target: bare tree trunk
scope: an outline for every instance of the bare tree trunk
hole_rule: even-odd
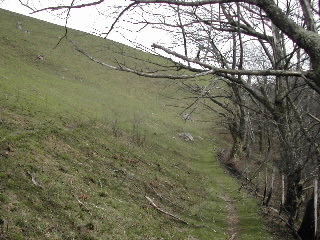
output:
[[[318,188],[318,179],[316,178],[314,182],[314,217],[315,221],[314,219],[315,225],[314,234],[314,238],[317,240],[320,236],[318,233],[319,232],[318,225],[318,221],[319,203],[318,199],[319,201]]]
[[[298,231],[299,236],[304,240],[314,240],[314,204],[313,206],[314,200],[314,193],[311,198],[308,202],[306,207],[303,220],[301,225]]]
[[[311,198],[309,200],[306,207],[303,220],[300,227],[298,231],[298,233],[303,240],[318,240],[320,239],[318,227],[318,223],[319,205],[318,196],[319,198],[318,191],[318,183],[317,179],[315,179],[314,184],[314,191]]]
[[[231,123],[229,125],[229,130],[232,136],[233,140],[233,146],[230,155],[230,160],[239,160],[243,153],[244,149],[243,150],[246,141],[247,129],[247,116],[246,118],[247,113],[245,110],[243,105],[242,105],[245,100],[242,93],[243,93],[241,88],[232,82],[229,86],[232,90],[233,98],[233,103],[235,107],[235,110],[233,114],[233,119],[231,119]]]
[[[284,175],[282,172],[281,177],[281,192],[282,190],[281,197],[281,201],[280,210],[279,214],[281,214],[281,212],[283,209],[284,204],[285,200],[285,182]]]
[[[268,179],[268,170],[266,167],[265,178],[265,183],[263,197],[262,203],[264,204],[267,193],[267,185],[268,181],[267,183]]]
[[[269,203],[271,199],[273,191],[274,184],[275,172],[275,167],[273,167],[272,172],[272,174],[270,184],[269,190],[268,192],[266,201],[263,204],[267,206],[268,206]]]
[[[292,226],[294,222],[294,220],[298,212],[298,208],[301,201],[302,195],[302,186],[300,182],[301,178],[301,168],[297,168],[294,172],[289,174],[287,177],[287,183],[286,200],[284,205],[284,209],[286,210],[289,215],[289,222]]]
[[[235,161],[239,160],[243,150],[243,139],[242,141],[241,137],[237,136],[233,136],[233,144],[230,154],[229,159],[232,160],[237,160]]]

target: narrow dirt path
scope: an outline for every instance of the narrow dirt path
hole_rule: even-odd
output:
[[[234,201],[223,191],[224,187],[222,183],[221,185],[221,198],[225,201],[226,205],[227,213],[227,220],[228,228],[227,233],[229,237],[228,240],[240,240],[239,233],[240,233],[239,224],[239,219],[237,213],[237,211],[233,203]]]

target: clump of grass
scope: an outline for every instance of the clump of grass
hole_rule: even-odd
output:
[[[116,120],[112,120],[111,125],[112,133],[114,137],[119,137],[123,135],[121,130],[119,126],[119,122],[118,119],[114,119]]]
[[[132,121],[131,139],[132,142],[137,145],[140,146],[144,144],[146,140],[146,135],[142,128],[143,123],[143,119],[138,117],[135,115]]]

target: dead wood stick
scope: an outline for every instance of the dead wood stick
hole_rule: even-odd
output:
[[[104,208],[91,203],[89,204],[98,209],[100,209],[106,211],[108,210]]]
[[[229,240],[233,240],[236,236],[236,233],[232,234],[232,235],[229,239]]]
[[[314,181],[314,220],[315,226],[314,233],[314,237],[317,238],[317,234],[318,230],[317,231],[318,223],[318,178],[315,178]]]
[[[33,175],[32,175],[30,171],[26,171],[26,174],[31,177],[31,180],[33,184],[43,189],[43,186],[37,182],[37,181]]]
[[[279,215],[277,215],[277,219],[278,218],[286,224],[287,226],[292,232],[298,240],[302,240],[298,233],[297,232],[294,226],[290,224],[288,220],[283,216]],[[269,209],[279,214],[279,210],[272,207],[267,207],[267,209]]]
[[[146,196],[145,197],[156,210],[162,213],[171,217],[179,222],[184,223],[182,224],[190,225],[189,223],[174,215],[170,213],[165,211],[158,207],[150,197]]]
[[[186,210],[184,207],[180,206],[177,204],[173,202],[167,198],[157,192],[153,187],[149,186],[156,195],[162,200],[168,201],[169,203],[176,207],[181,208],[181,209]]]
[[[211,230],[216,233],[217,231],[214,229],[210,227],[202,225],[199,225],[191,224],[180,218],[162,209],[158,207],[150,197],[146,196],[145,197],[154,208],[158,211],[164,214],[169,216],[179,222],[183,223],[183,224],[195,227],[202,228],[207,228]]]
[[[79,199],[72,191],[72,194],[78,202],[80,205],[81,206],[85,208],[89,213],[91,216],[92,214],[90,210],[86,205],[86,204],[79,200]]]

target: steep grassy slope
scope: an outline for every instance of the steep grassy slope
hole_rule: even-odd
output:
[[[173,82],[142,78],[130,74],[108,70],[89,61],[74,50],[65,40],[57,48],[53,48],[64,33],[64,28],[1,10],[0,16],[0,239],[229,239],[231,235],[226,197],[233,202],[239,218],[238,233],[244,239],[271,239],[257,213],[256,202],[241,193],[236,192],[237,184],[227,176],[214,160],[216,139],[208,133],[215,129],[212,123],[196,121],[184,123],[179,115],[180,109],[166,106],[171,105],[187,106],[189,100],[183,100],[186,94],[180,91]],[[165,61],[113,42],[101,39],[76,31],[69,31],[68,37],[92,53],[109,62],[115,60],[139,67],[138,58],[146,62],[152,60],[160,64],[170,64]],[[191,132],[195,138],[194,142],[184,142],[176,135],[181,132]],[[197,118],[211,119],[211,115],[199,108]],[[146,197],[152,199],[159,209],[155,208]],[[15,27],[18,21],[22,23],[22,30]],[[169,216],[160,209],[176,216]]]

